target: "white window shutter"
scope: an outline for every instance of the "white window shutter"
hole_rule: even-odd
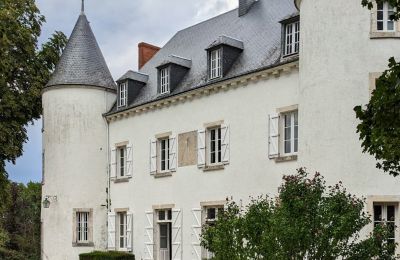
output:
[[[182,260],[182,248],[183,250],[182,243],[182,214],[181,209],[172,209],[172,260]]]
[[[132,251],[132,246],[133,246],[132,242],[133,238],[133,214],[132,212],[128,212],[127,215],[127,249],[128,251]]]
[[[110,157],[111,155],[110,162],[110,179],[115,179],[116,177],[117,164],[116,159],[116,150],[114,146],[112,149],[111,147],[111,153]]]
[[[150,174],[155,174],[157,171],[157,140],[153,139],[150,142]]]
[[[169,138],[169,170],[172,171],[176,171],[177,165],[176,142],[176,136],[173,136]]]
[[[230,133],[229,126],[225,125],[222,125],[221,128],[221,136],[222,144],[221,148],[222,162],[224,164],[228,164],[230,159]]]
[[[279,156],[279,114],[273,114],[269,115],[269,141],[268,139],[269,147],[269,157],[270,159],[275,158]]]
[[[206,133],[205,129],[200,129],[202,130],[198,130],[197,139],[197,144],[198,148],[197,157],[198,161],[197,163],[199,168],[204,168],[206,163]]]
[[[197,260],[201,260],[201,237],[202,221],[201,216],[202,210],[198,208],[194,208],[196,209],[192,209],[193,220],[191,228],[192,234],[191,232],[192,240],[191,244],[192,248],[192,259]]]
[[[126,171],[126,175],[127,177],[131,177],[133,174],[133,147],[132,145],[128,145],[126,148],[126,167],[127,167]]]
[[[116,237],[115,236],[115,213],[111,212],[109,213],[108,214],[108,250],[114,250],[116,249],[115,244]]]
[[[145,242],[144,259],[147,260],[152,260],[154,259],[153,254],[154,241],[153,234],[154,231],[153,226],[153,211],[147,211],[146,213],[145,211],[146,219],[145,233],[146,239],[145,237]]]

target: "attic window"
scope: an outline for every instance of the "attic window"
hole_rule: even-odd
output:
[[[122,107],[126,106],[127,102],[127,84],[126,82],[119,84],[118,93],[119,93],[118,97],[118,107]]]
[[[300,23],[297,19],[297,21],[290,23],[285,24],[284,27],[284,56],[292,55],[295,54],[299,53],[300,30]]]
[[[170,71],[169,67],[165,67],[165,68],[160,69],[159,74],[160,72],[160,94],[165,94],[170,92]]]
[[[209,73],[210,73],[209,77],[210,79],[214,79],[218,78],[222,76],[222,48],[218,48],[218,49],[211,51],[210,50],[209,61]]]

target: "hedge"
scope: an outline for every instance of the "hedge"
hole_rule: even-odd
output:
[[[123,260],[135,260],[135,256],[132,254],[122,252],[112,251],[105,252],[99,251],[95,251],[93,252],[80,254],[80,260],[116,260],[114,259]]]

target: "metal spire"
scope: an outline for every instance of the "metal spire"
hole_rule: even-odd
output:
[[[84,14],[84,0],[82,0],[81,11],[82,14]]]

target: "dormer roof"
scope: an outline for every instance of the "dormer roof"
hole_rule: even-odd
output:
[[[242,41],[239,40],[228,36],[222,35],[221,35],[206,48],[207,50],[222,45],[224,45],[236,48],[242,50],[244,49],[244,45]]]
[[[130,70],[129,70],[122,76],[116,81],[119,82],[126,80],[131,80],[139,82],[146,84],[148,80],[149,76],[145,74]]]
[[[113,79],[94,35],[87,19],[86,15],[82,12],[77,21],[72,33],[52,76],[46,87],[65,85],[79,85],[100,87],[113,90],[116,90],[116,85]]]

